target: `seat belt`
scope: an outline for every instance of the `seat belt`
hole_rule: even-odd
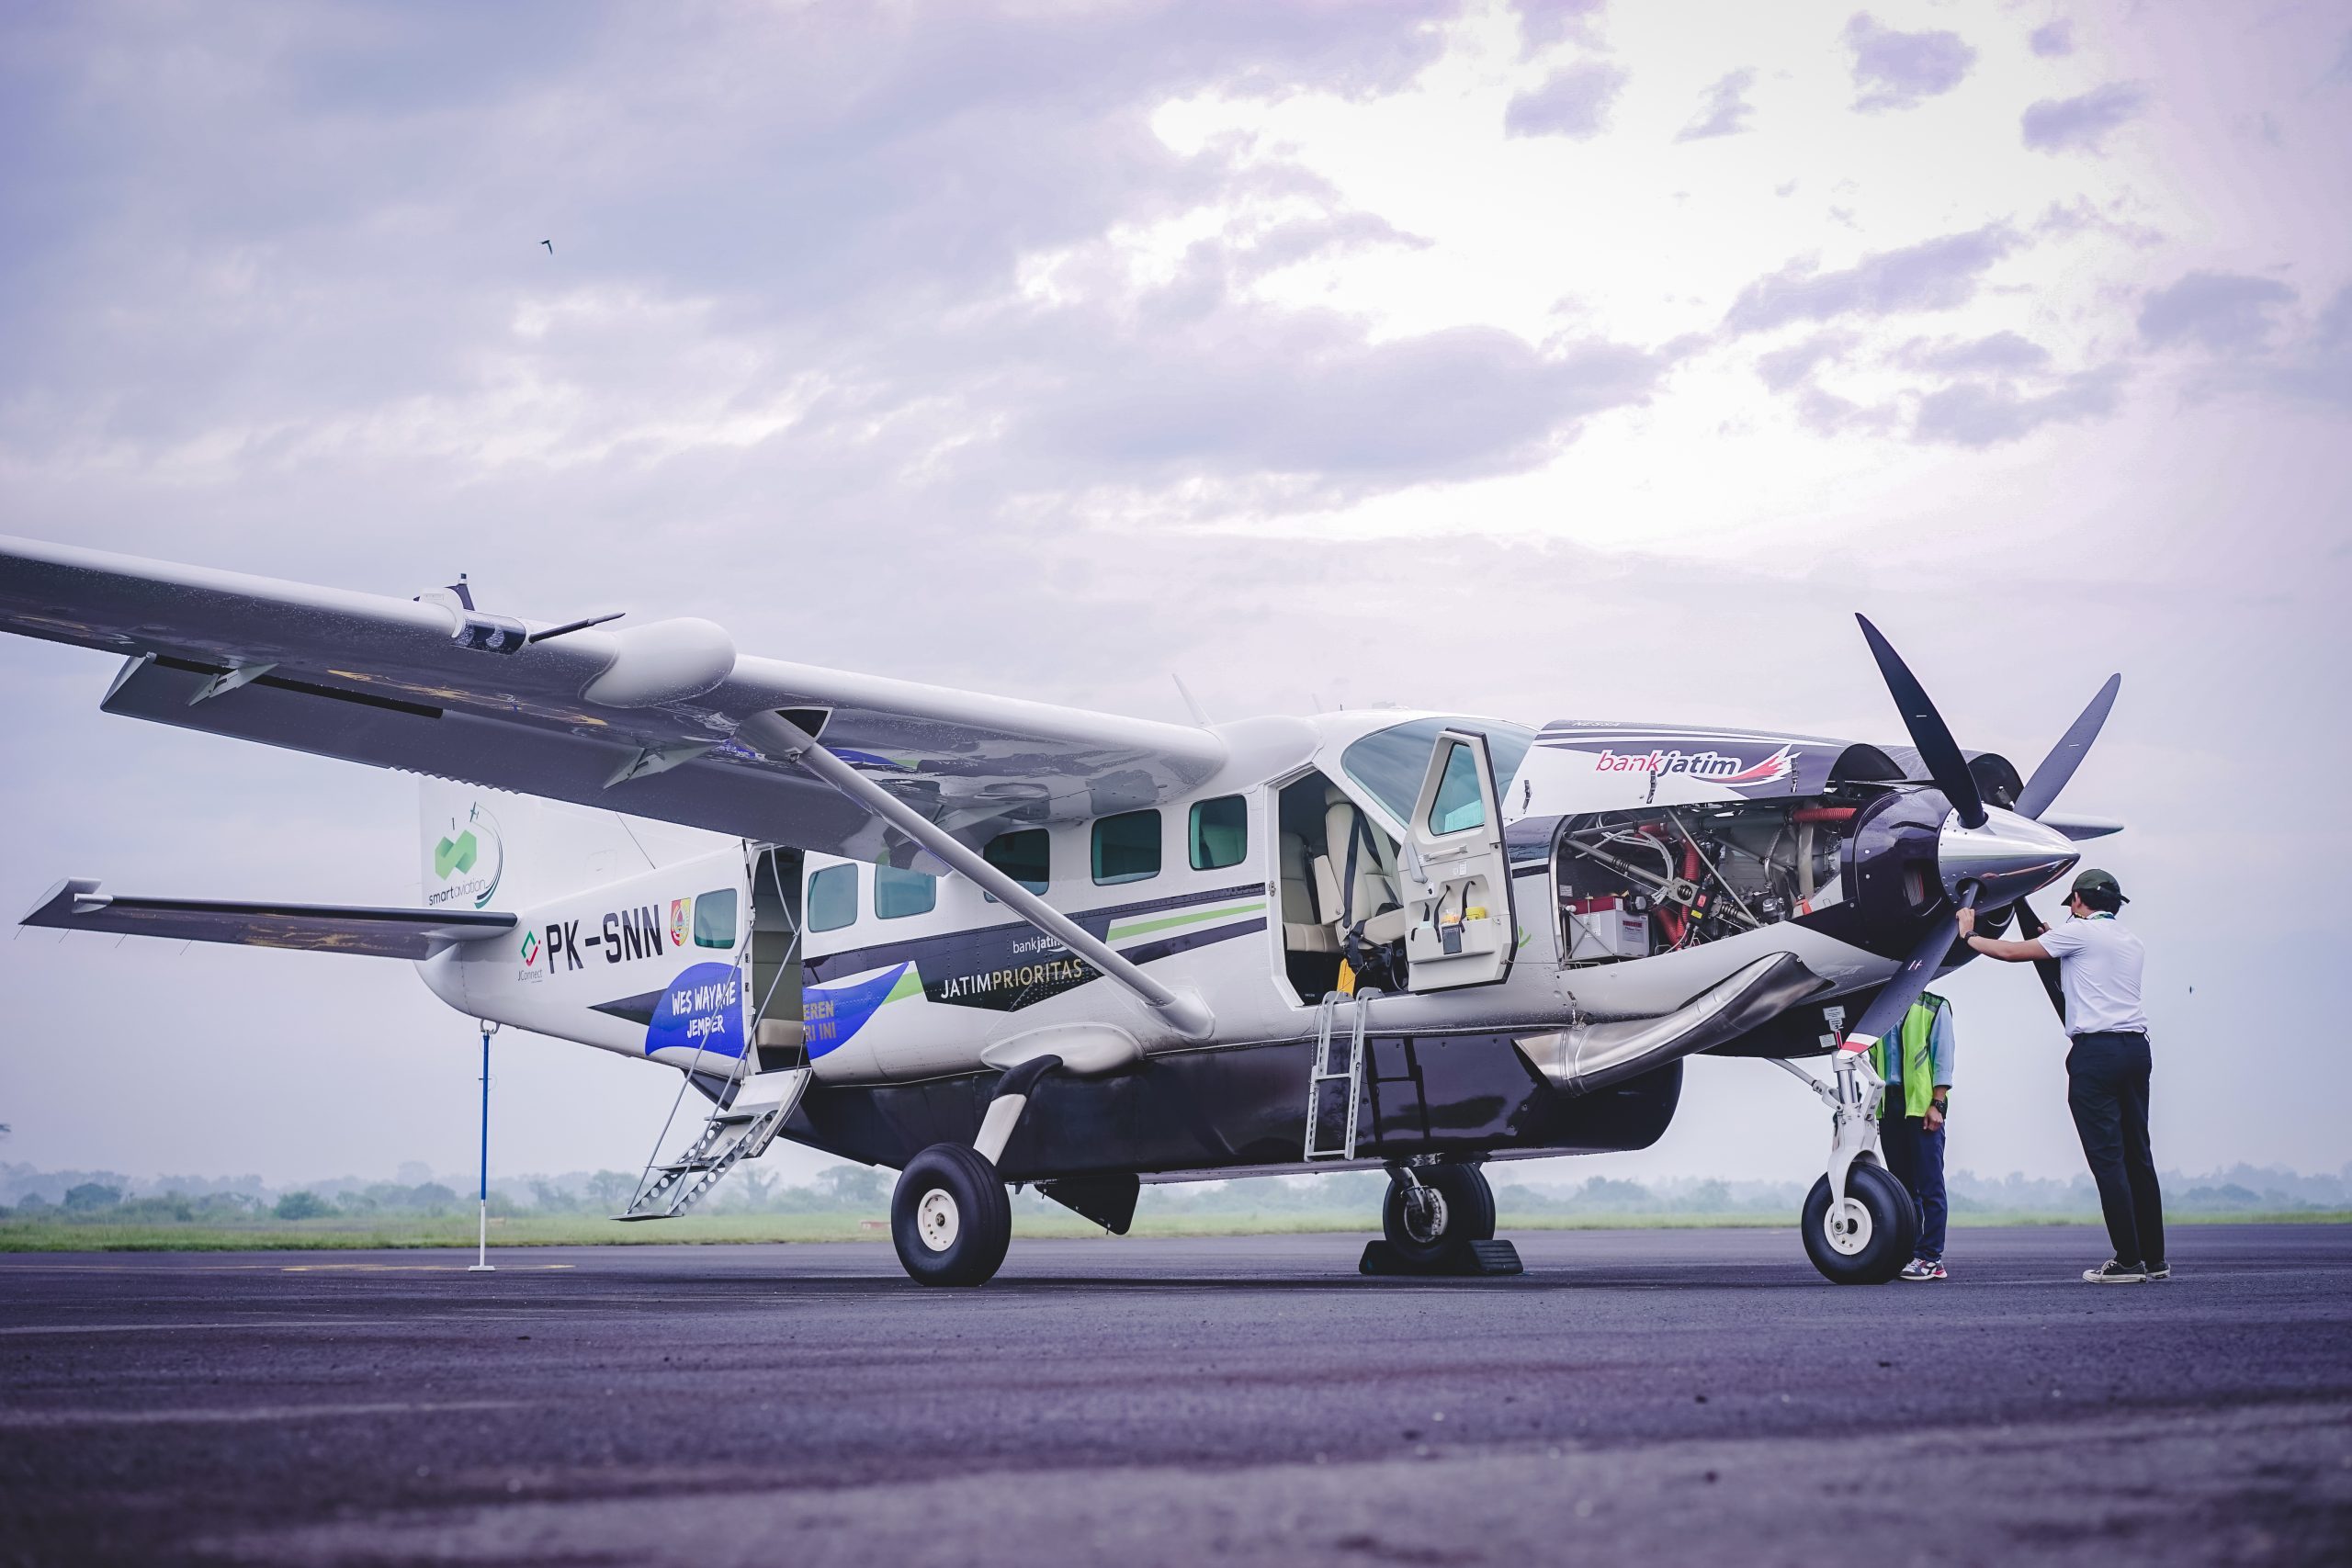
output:
[[[1373,842],[1361,808],[1353,810],[1342,882],[1340,920],[1343,929],[1341,938],[1342,953],[1351,969],[1360,977],[1366,972],[1363,958],[1363,931],[1365,921],[1354,919],[1352,909],[1357,876],[1359,847],[1371,851],[1375,863],[1378,860],[1377,848]]]

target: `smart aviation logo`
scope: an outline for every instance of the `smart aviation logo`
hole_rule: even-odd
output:
[[[485,908],[494,897],[503,876],[503,837],[494,818],[477,803],[469,809],[467,824],[461,828],[453,820],[450,831],[439,839],[433,850],[433,875],[447,886],[426,891],[425,901],[428,906],[439,906],[468,898],[475,909]],[[489,862],[486,874],[476,874],[485,856],[485,839]]]

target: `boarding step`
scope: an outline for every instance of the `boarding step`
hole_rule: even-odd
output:
[[[1368,1276],[1464,1277],[1503,1277],[1521,1274],[1524,1269],[1512,1242],[1494,1239],[1467,1242],[1451,1249],[1440,1259],[1429,1264],[1416,1263],[1402,1255],[1385,1239],[1368,1241],[1359,1264],[1359,1273]]]
[[[653,1167],[654,1179],[644,1185],[616,1220],[633,1221],[675,1218],[709,1192],[734,1165],[764,1153],[799,1103],[812,1075],[808,1067],[757,1074],[741,1081],[729,1105],[714,1109],[693,1145],[680,1157]]]
[[[1349,997],[1336,991],[1327,993],[1318,1008],[1316,1041],[1310,1065],[1303,1148],[1303,1159],[1355,1159],[1370,1003],[1381,993],[1367,988]],[[1350,1001],[1350,1032],[1343,1066],[1337,1059],[1336,1022],[1340,1003]],[[1323,1124],[1329,1111],[1343,1112],[1337,1142],[1323,1141]]]

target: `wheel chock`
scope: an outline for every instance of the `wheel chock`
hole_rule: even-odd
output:
[[[1453,1277],[1500,1277],[1519,1275],[1525,1270],[1513,1243],[1508,1240],[1484,1240],[1469,1242],[1442,1259],[1430,1264],[1418,1264],[1403,1257],[1385,1239],[1374,1239],[1367,1243],[1359,1263],[1359,1273],[1368,1276]]]

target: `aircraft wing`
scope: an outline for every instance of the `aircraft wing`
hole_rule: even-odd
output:
[[[232,902],[107,895],[95,879],[70,879],[55,888],[19,922],[33,927],[422,960],[443,946],[506,933],[515,928],[516,916],[501,912]]]
[[[110,713],[860,858],[899,846],[869,815],[792,764],[764,758],[733,737],[748,715],[781,710],[825,746],[948,830],[978,842],[1005,822],[1071,818],[1145,807],[1188,789],[1224,762],[1224,742],[1205,730],[738,654],[728,632],[707,620],[675,619],[577,628],[478,611],[455,589],[398,599],[42,543],[0,538],[0,630],[117,653],[126,660],[102,705]]]

